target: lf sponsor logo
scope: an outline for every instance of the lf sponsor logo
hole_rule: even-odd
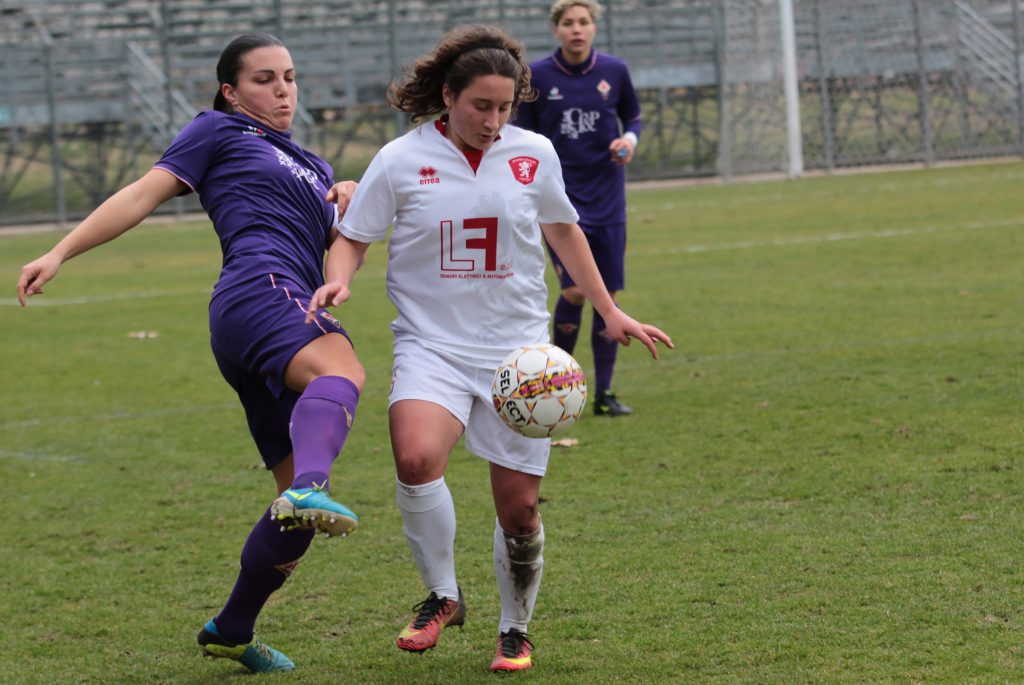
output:
[[[437,170],[433,167],[428,165],[420,168],[418,174],[420,177],[419,183],[422,185],[436,184],[440,183],[440,179],[437,175]]]
[[[509,164],[516,180],[524,185],[528,185],[534,181],[539,162],[536,158],[521,156],[509,160]]]

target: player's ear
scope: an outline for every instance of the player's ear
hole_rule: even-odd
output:
[[[237,108],[237,97],[234,91],[234,87],[228,83],[223,83],[221,86],[221,92],[224,98],[233,108]]]
[[[445,84],[442,84],[442,98],[445,105],[447,109],[451,110],[454,98],[452,96],[451,90],[446,82]]]

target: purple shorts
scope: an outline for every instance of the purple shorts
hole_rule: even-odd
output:
[[[586,236],[599,271],[607,289],[612,292],[623,291],[625,286],[624,259],[626,244],[626,226],[621,224],[596,227],[580,223]],[[563,290],[575,284],[554,251],[547,246],[552,263]]]
[[[321,309],[314,323],[305,324],[306,305],[312,294],[305,288],[269,275],[219,291],[210,304],[209,318],[212,350],[217,364],[225,379],[237,393],[245,412],[250,432],[268,469],[272,468],[292,452],[289,430],[292,410],[300,395],[284,385],[285,370],[294,355],[307,344],[327,333],[348,334],[327,310]]]

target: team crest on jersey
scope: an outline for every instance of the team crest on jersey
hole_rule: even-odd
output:
[[[320,311],[320,316],[331,324],[340,329],[341,325],[340,323],[332,314],[325,310]]]
[[[440,183],[440,179],[437,175],[437,171],[434,167],[427,165],[420,168],[417,173],[420,177],[419,185],[427,185]]]
[[[606,101],[612,88],[610,84],[606,80],[602,79],[597,86],[597,89],[601,94]]]
[[[539,162],[537,159],[525,156],[520,156],[509,160],[509,164],[511,168],[513,175],[518,182],[527,185],[534,181]]]
[[[553,86],[549,92],[547,96],[547,100],[562,100],[563,96],[559,90],[557,86]]]

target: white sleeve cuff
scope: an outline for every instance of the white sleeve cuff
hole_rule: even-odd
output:
[[[638,138],[634,132],[628,131],[621,136],[630,143],[631,147],[635,150],[638,144]]]

